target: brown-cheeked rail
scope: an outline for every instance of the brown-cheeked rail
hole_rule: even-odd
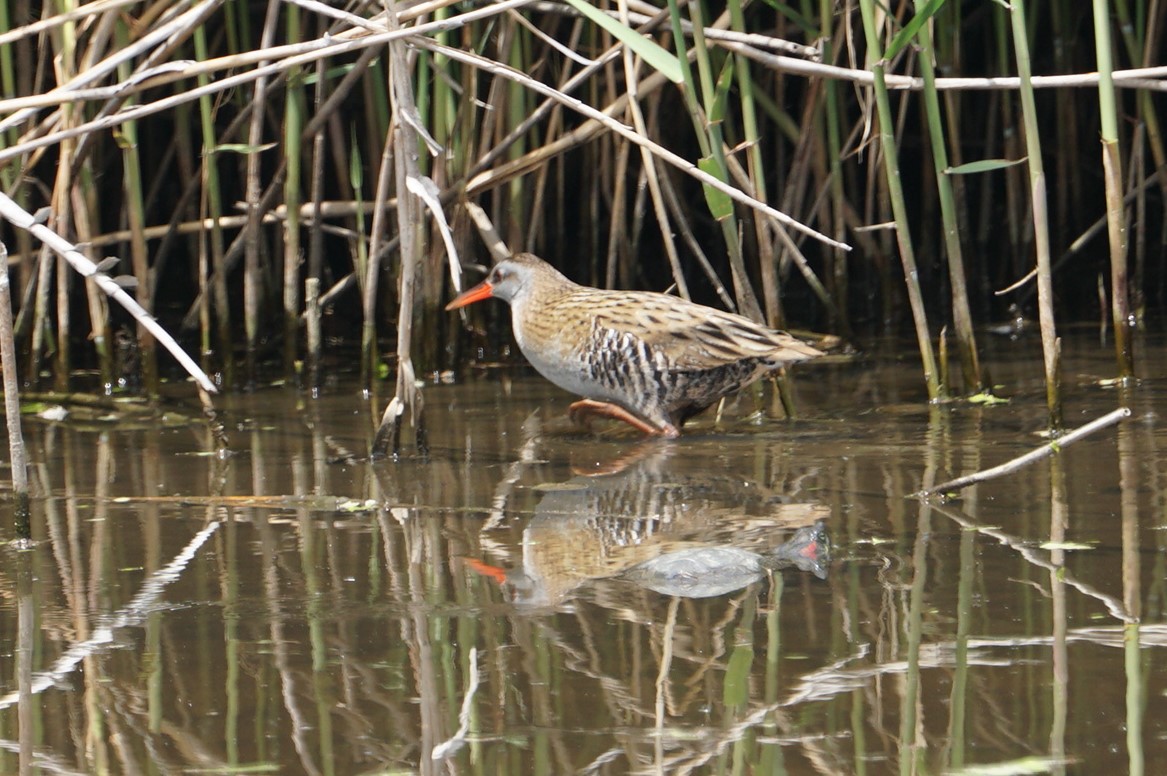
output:
[[[596,289],[573,282],[541,259],[529,253],[520,253],[495,265],[484,281],[460,295],[446,306],[448,311],[491,297],[510,304],[514,336],[524,356],[540,374],[559,387],[584,398],[569,407],[569,416],[578,422],[594,415],[624,421],[646,434],[675,437],[686,420],[767,373],[791,363],[819,357],[822,353],[787,333],[764,327],[746,318],[661,293]]]

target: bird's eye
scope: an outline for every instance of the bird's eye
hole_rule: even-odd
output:
[[[490,279],[491,284],[494,285],[500,283],[504,280],[505,276],[505,272],[499,269],[495,269],[491,274]]]

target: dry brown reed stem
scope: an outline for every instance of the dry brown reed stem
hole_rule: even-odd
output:
[[[757,200],[736,187],[730,186],[702,170],[690,161],[639,134],[632,128],[574,97],[562,93],[508,66],[472,53],[439,45],[425,38],[416,38],[410,41],[415,45],[442,53],[451,59],[480,68],[490,73],[516,82],[536,92],[557,100],[609,130],[649,150],[657,157],[704,184],[728,196],[735,201],[774,219],[781,224],[834,248],[850,250],[850,246],[832,239],[805,225],[765,203]],[[474,180],[467,183],[467,189],[474,185]]]
[[[94,263],[73,245],[40,222],[5,194],[0,193],[0,216],[11,223],[15,227],[29,232],[67,262],[84,277],[90,278],[109,296],[116,300],[172,354],[201,387],[209,393],[216,393],[216,388],[210,379],[157,321],[148,314],[118,283],[115,279],[106,274]]]
[[[1113,425],[1130,416],[1131,412],[1129,408],[1121,407],[1074,430],[1064,434],[1040,447],[1000,465],[936,485],[916,492],[912,496],[922,498],[931,495],[952,493],[970,485],[982,482],[1015,472],[1064,448],[1076,441],[1095,432]]]
[[[170,83],[265,62],[270,63],[199,87],[81,124],[68,130],[48,132],[56,122],[52,116],[41,121],[45,134],[0,150],[0,161],[60,142],[63,138],[85,135],[95,130],[112,128],[122,122],[162,112],[203,96],[236,88],[249,82],[296,66],[362,49],[381,46],[394,39],[457,28],[490,14],[475,12],[391,33],[379,32],[353,39],[340,35],[294,44],[276,46],[197,62],[174,61],[143,70],[127,80],[107,87],[81,88],[66,84],[39,95],[0,100],[0,114],[14,112],[0,121],[0,131],[21,125],[36,109],[93,100],[127,96]],[[834,79],[869,86],[874,85],[869,71],[824,64],[772,54],[753,47],[727,41],[718,41],[718,45],[781,72]],[[1114,86],[1167,92],[1167,65],[1114,71]],[[944,77],[935,79],[937,90],[1016,90],[1021,87],[1018,77]],[[1097,88],[1097,73],[1031,77],[1033,88]],[[889,74],[885,76],[889,90],[922,90],[924,86],[921,78]],[[85,84],[104,76],[108,67],[86,75]]]

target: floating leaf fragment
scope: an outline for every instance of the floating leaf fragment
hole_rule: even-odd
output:
[[[1094,549],[1095,545],[1087,543],[1065,541],[1057,542],[1049,541],[1039,545],[1041,549],[1050,550],[1087,550]]]
[[[991,406],[1009,403],[1009,399],[1004,397],[1000,397],[987,391],[969,396],[967,400],[969,403],[987,406]]]
[[[373,499],[367,499],[363,500],[355,499],[348,499],[340,502],[337,506],[337,511],[341,512],[352,513],[371,511],[376,509],[378,505],[377,501]]]

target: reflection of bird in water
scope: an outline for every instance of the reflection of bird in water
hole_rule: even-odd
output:
[[[523,253],[498,263],[483,282],[454,299],[445,309],[455,309],[492,296],[511,305],[513,331],[518,345],[532,366],[555,385],[585,398],[571,405],[570,413],[574,420],[597,416],[621,420],[647,434],[676,437],[685,421],[714,403],[784,365],[821,356],[821,352],[786,333],[764,327],[744,317],[660,293],[604,290],[578,285],[532,254]]]
[[[798,529],[789,540],[764,554],[729,546],[708,546],[670,552],[636,565],[622,573],[621,577],[663,594],[694,598],[712,597],[735,591],[759,579],[768,572],[788,568],[809,572],[824,580],[828,574],[829,542],[823,519],[812,524]]]
[[[518,557],[507,571],[478,561],[468,561],[475,569],[505,583],[514,603],[528,607],[556,606],[587,580],[617,577],[632,568],[668,554],[714,547],[733,550],[720,560],[739,565],[751,563],[763,572],[770,560],[759,560],[781,543],[774,540],[796,528],[813,525],[830,513],[825,506],[809,503],[788,503],[781,497],[739,477],[713,475],[701,467],[708,463],[701,459],[672,460],[665,449],[657,448],[655,453],[627,466],[616,475],[578,476],[563,483],[548,484],[532,518],[523,531]],[[717,553],[673,558],[675,563],[717,563]],[[819,526],[820,547],[825,548],[825,530]],[[652,576],[651,568],[642,570],[641,580]],[[753,557],[731,556],[736,549]]]

